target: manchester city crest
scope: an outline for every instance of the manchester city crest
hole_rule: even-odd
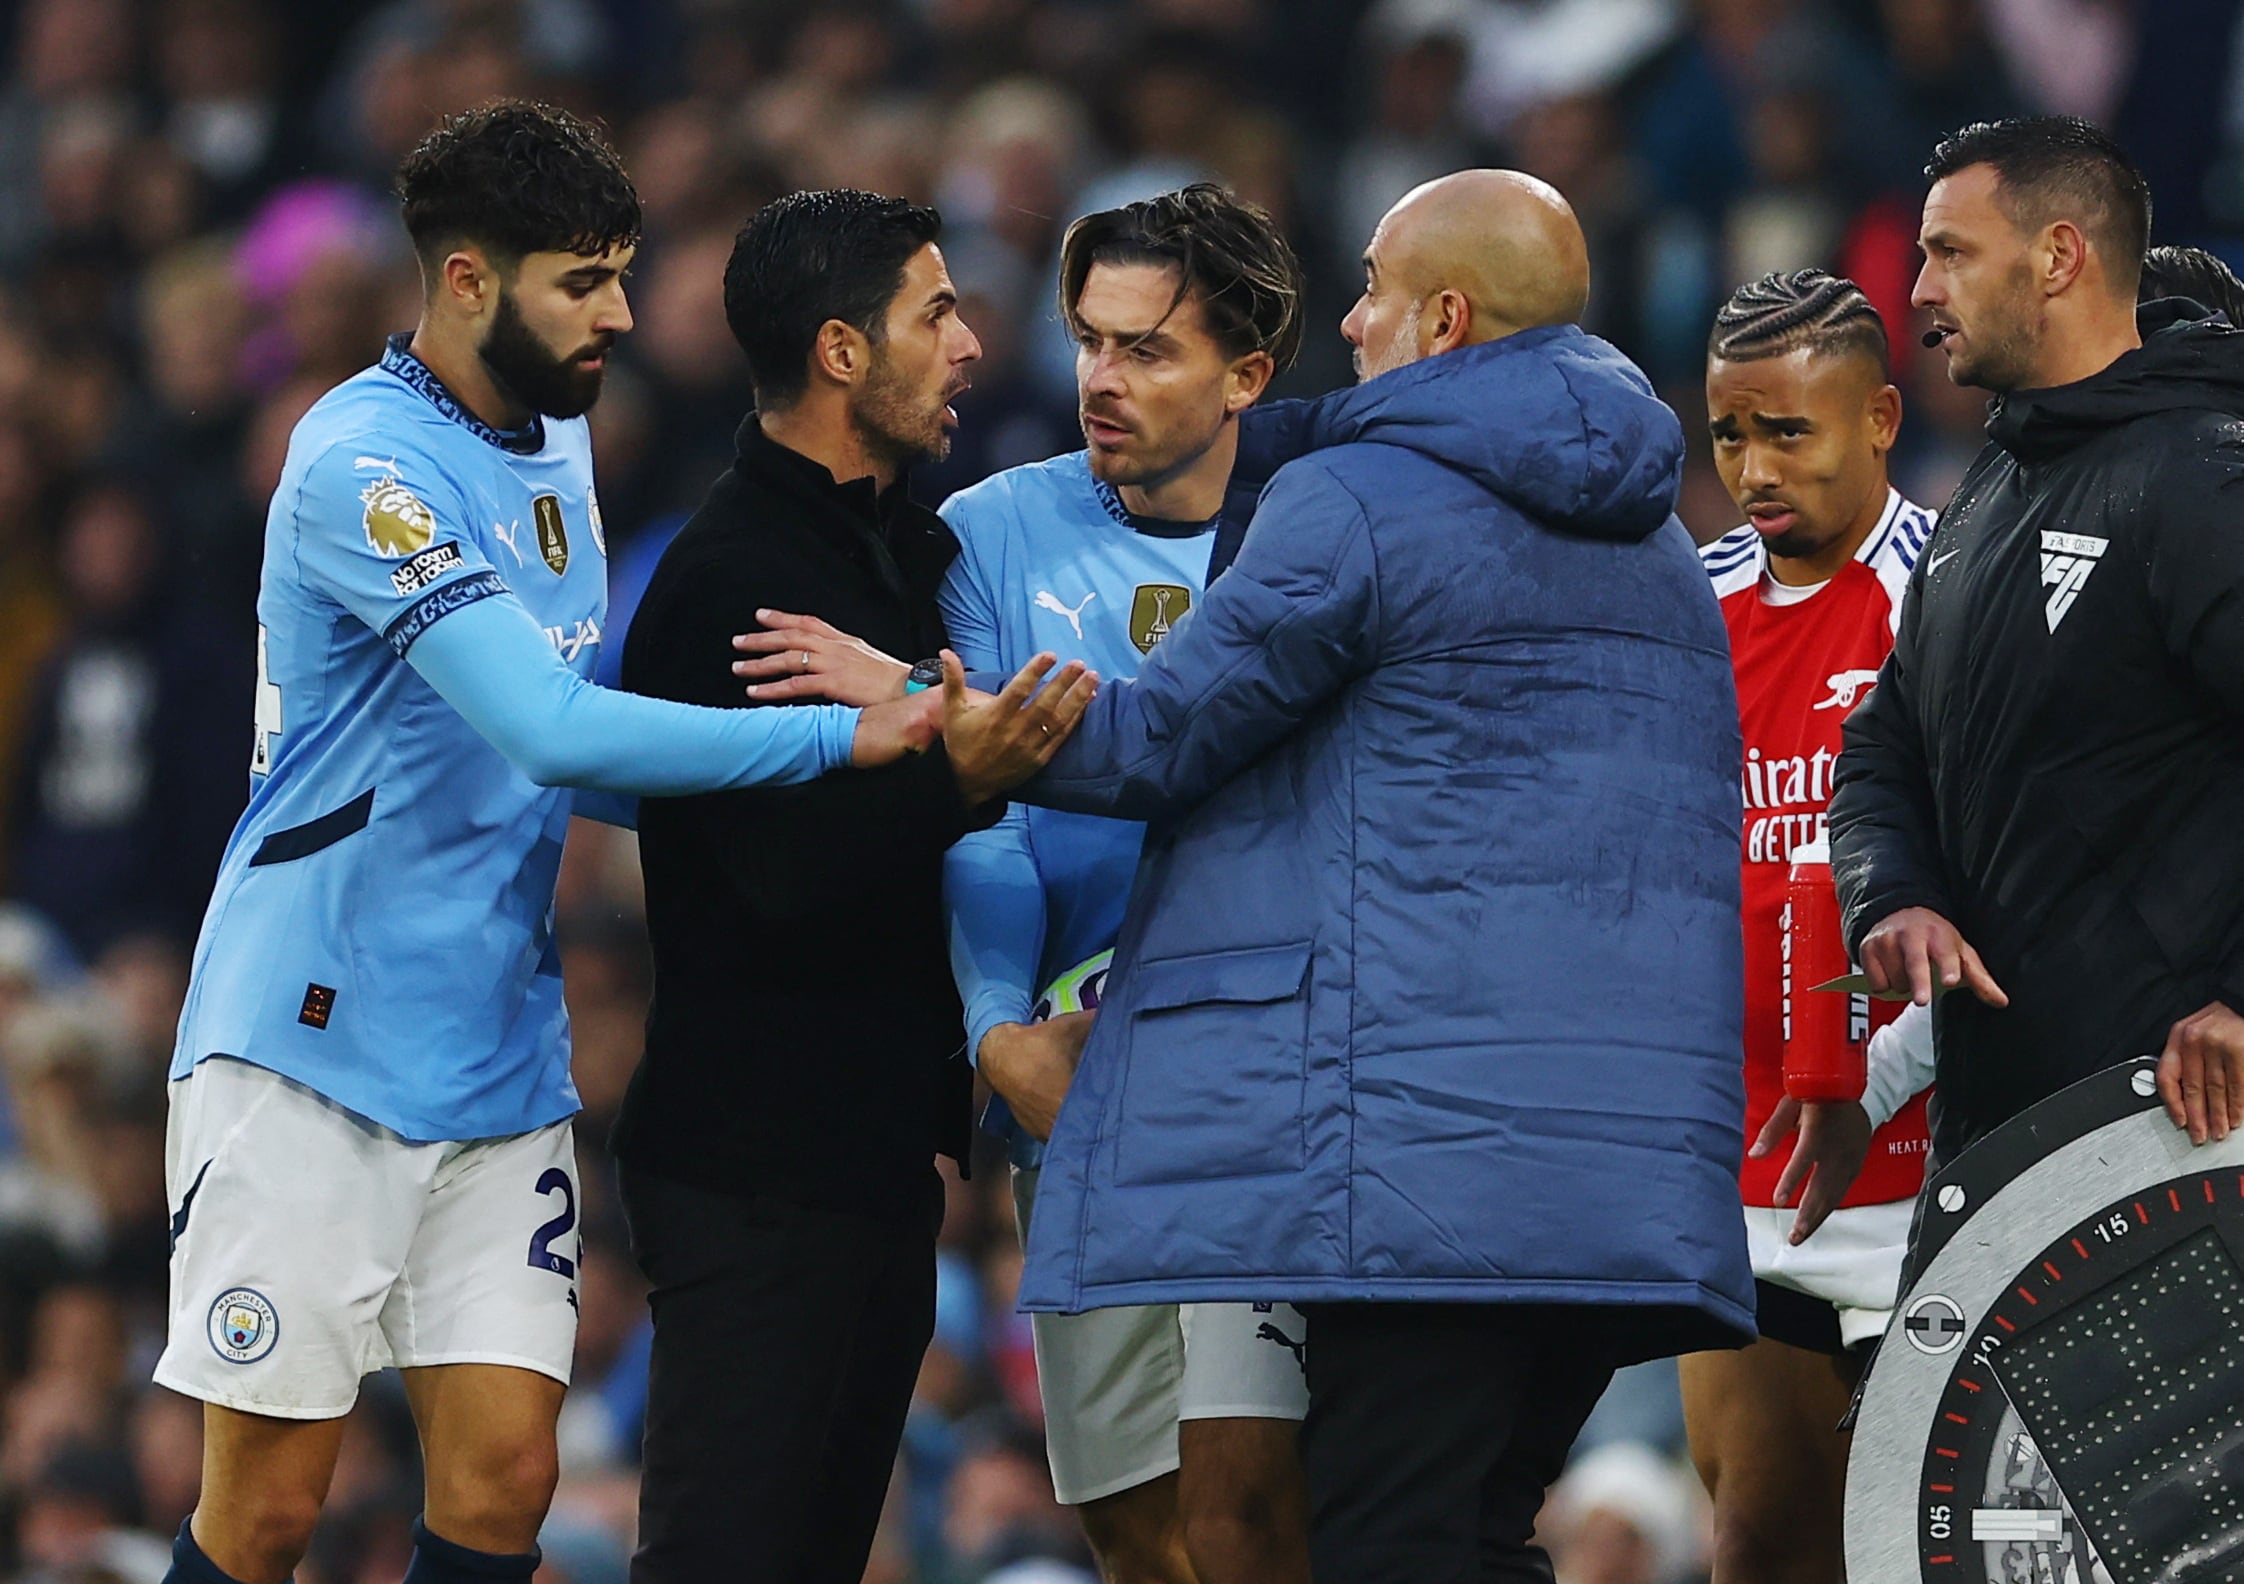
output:
[[[607,554],[605,542],[603,518],[595,490],[588,485],[586,493],[587,512],[592,539],[597,550],[604,558]]]
[[[1191,606],[1191,591],[1186,586],[1173,584],[1147,584],[1136,587],[1129,618],[1129,634],[1134,644],[1143,652],[1149,653]]]
[[[363,526],[370,547],[379,554],[396,557],[409,556],[429,546],[437,523],[429,508],[391,472],[370,482],[361,492],[359,497],[364,507]]]
[[[556,576],[565,574],[569,558],[569,546],[559,498],[552,494],[540,494],[532,503],[537,542],[545,563]]]
[[[270,1301],[253,1289],[239,1287],[222,1292],[214,1301],[207,1316],[207,1332],[212,1346],[221,1358],[236,1364],[251,1364],[266,1357],[276,1344],[278,1331],[277,1313]]]

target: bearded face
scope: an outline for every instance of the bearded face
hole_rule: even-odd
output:
[[[604,377],[605,357],[613,341],[612,335],[598,332],[589,342],[562,353],[555,352],[527,322],[513,293],[502,286],[491,323],[478,353],[497,384],[532,411],[557,420],[582,416],[598,401]]]

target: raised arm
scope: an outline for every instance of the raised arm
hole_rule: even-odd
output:
[[[497,595],[463,607],[424,631],[404,658],[480,735],[534,782],[614,793],[665,796],[804,781],[851,763],[860,711],[839,706],[763,711],[706,709],[604,689],[577,676],[561,659],[532,617],[511,595]]]
[[[376,633],[507,760],[536,782],[624,794],[685,792],[809,778],[859,757],[880,761],[905,751],[900,718],[883,717],[860,739],[858,711],[837,706],[759,719],[732,712],[697,710],[603,690],[575,674],[487,557],[470,527],[471,517],[439,463],[408,449],[372,456],[353,441],[340,441],[288,475],[293,551],[306,581]]]

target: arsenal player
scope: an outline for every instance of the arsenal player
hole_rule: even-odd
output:
[[[1784,1208],[1802,1187],[1788,1170],[1796,1108],[1784,1101],[1781,1069],[1783,970],[1782,912],[1793,851],[1821,837],[1844,717],[1872,691],[1892,643],[1908,575],[1934,530],[1934,514],[1905,500],[1888,482],[1887,459],[1902,418],[1881,317],[1854,282],[1807,270],[1765,277],[1740,289],[1719,312],[1710,341],[1706,394],[1715,464],[1747,522],[1702,549],[1730,635],[1743,730],[1746,1135],[1759,1140],[1742,1165],[1741,1187],[1757,1286],[1761,1340],[1745,1350],[1687,1356],[1681,1371],[1690,1444],[1717,1511],[1714,1584],[1839,1584],[1846,1437],[1837,1432],[1867,1350],[1885,1330],[1928,1147],[1924,1095],[1914,1095],[1863,1141],[1812,1138],[1815,1130],[1862,1123],[1854,1108],[1810,1109],[1801,1154],[1835,1162],[1868,1151],[1850,1189],[1835,1169],[1810,1175],[1797,1215]],[[1856,1026],[1884,1029],[1898,1007],[1861,1000],[1853,1010]]]

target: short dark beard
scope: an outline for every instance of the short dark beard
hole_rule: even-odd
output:
[[[1819,552],[1829,544],[1833,536],[1818,536],[1811,530],[1795,528],[1762,541],[1768,555],[1781,559],[1805,559]]]
[[[597,402],[601,391],[605,369],[584,369],[574,361],[591,347],[558,359],[525,323],[511,294],[501,288],[489,330],[477,352],[488,371],[500,387],[533,412],[553,419],[571,419],[582,416]]]
[[[899,470],[921,462],[944,460],[951,450],[951,437],[945,425],[943,407],[940,403],[931,411],[919,405],[919,395],[896,369],[880,343],[874,345],[866,383],[852,410],[852,419],[868,452]]]
[[[2005,308],[2017,307],[2016,317],[1997,330],[1975,333],[1973,353],[1969,366],[1951,371],[1957,385],[1980,388],[2001,396],[2026,386],[2032,381],[2031,362],[2035,338],[2024,322],[2031,310],[2029,273],[2022,264],[2011,273],[2012,296]]]

